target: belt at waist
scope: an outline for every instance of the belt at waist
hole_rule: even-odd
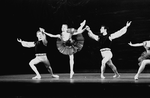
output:
[[[105,51],[110,51],[112,49],[108,48],[104,48],[99,50],[102,52]]]
[[[46,53],[41,53],[39,54],[34,54],[37,56],[46,56]]]

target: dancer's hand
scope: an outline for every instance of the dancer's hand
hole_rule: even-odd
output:
[[[132,43],[131,42],[127,44],[131,45],[129,46],[132,46]]]
[[[18,42],[22,43],[22,40],[17,38],[17,40]]]
[[[85,27],[88,32],[90,29],[90,28],[91,27],[87,26]]]
[[[76,30],[73,28],[70,29],[71,32],[75,32]]]
[[[46,31],[42,28],[39,28],[41,32],[45,33],[44,32]]]
[[[129,27],[131,25],[132,21],[127,21],[126,26]]]

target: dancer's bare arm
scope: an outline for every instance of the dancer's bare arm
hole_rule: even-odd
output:
[[[35,47],[35,43],[33,42],[22,41],[21,39],[17,39],[17,41],[21,43],[23,47],[29,47],[27,48]]]
[[[87,29],[89,37],[90,37],[97,41],[99,40],[99,36],[94,34],[91,30],[90,27],[87,27]]]
[[[131,22],[132,21],[128,22],[130,21],[127,21],[126,26],[125,26],[121,29],[110,35],[109,39],[112,40],[120,37],[126,33],[127,32],[127,28],[130,26]]]
[[[43,28],[39,28],[40,30],[41,31],[45,34],[50,37],[56,38],[60,38],[60,34],[54,35],[50,33],[45,32],[45,30]]]
[[[143,43],[139,43],[133,44],[131,42],[127,44],[130,44],[128,45],[135,47],[144,46],[144,41]]]

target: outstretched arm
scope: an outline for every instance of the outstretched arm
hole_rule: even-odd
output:
[[[144,41],[143,43],[139,43],[133,44],[131,42],[127,44],[130,44],[128,45],[135,47],[144,46]]]
[[[85,27],[86,20],[85,20],[79,25],[81,26],[77,29],[77,33],[76,31],[73,35],[76,35],[81,33],[86,30],[86,26],[83,30],[84,25]]]
[[[21,43],[23,47],[29,47],[27,48],[35,47],[35,43],[33,42],[22,41],[21,39],[17,39],[17,41]]]
[[[60,34],[54,35],[49,33],[43,32],[45,34],[49,36],[50,37],[56,38],[60,38]]]
[[[123,28],[116,32],[110,35],[109,39],[112,40],[116,38],[120,37],[126,33],[127,32],[127,28],[130,26],[131,22],[132,21],[128,22],[127,20],[126,26],[123,27]]]
[[[99,36],[96,35],[91,31],[89,26],[87,26],[87,29],[89,37],[90,37],[97,41],[99,40]]]
[[[47,36],[56,38],[60,38],[60,34],[55,35],[45,32],[46,31],[42,28],[39,28],[41,32],[42,32],[47,35]]]

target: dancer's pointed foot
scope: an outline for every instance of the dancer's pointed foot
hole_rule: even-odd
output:
[[[59,75],[52,74],[52,77],[55,78],[59,78]]]
[[[104,75],[101,74],[101,79],[105,79]]]
[[[135,80],[138,80],[138,75],[137,73],[134,77]]]
[[[37,75],[32,78],[33,79],[41,79],[41,76],[39,75]]]
[[[72,78],[74,74],[74,72],[70,72],[70,78]]]
[[[116,74],[112,77],[115,78],[120,78],[120,75],[118,74]]]

